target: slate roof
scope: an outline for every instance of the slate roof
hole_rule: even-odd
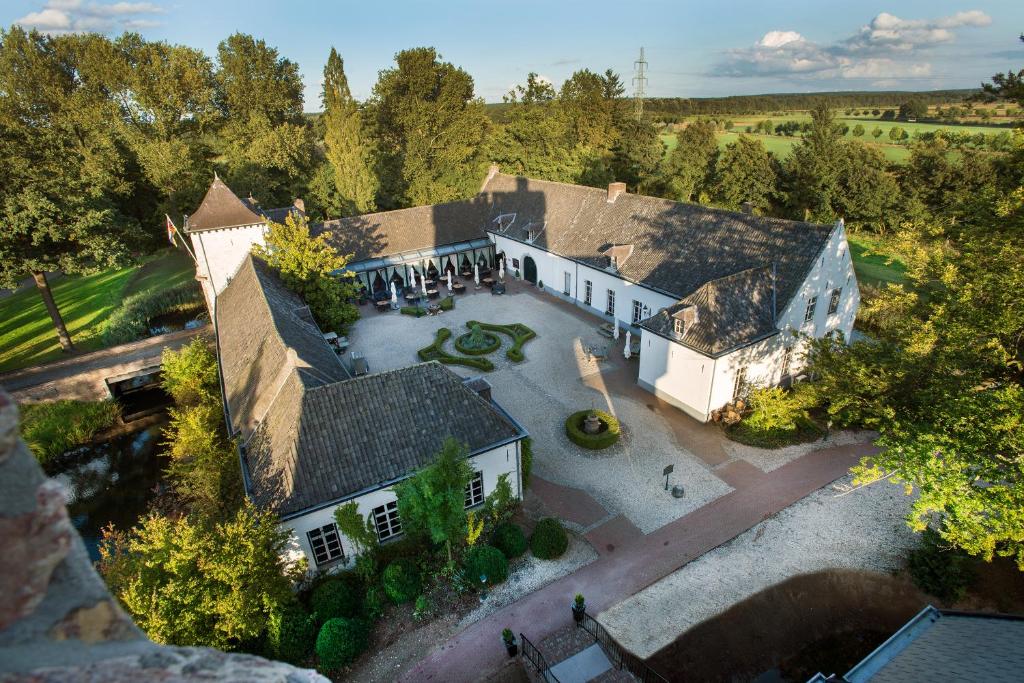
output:
[[[431,462],[448,436],[468,445],[471,452],[520,437],[520,430],[491,404],[466,385],[460,377],[435,361],[328,385],[310,386],[292,377],[277,400],[250,440],[247,451],[254,502],[261,506],[274,508],[283,516],[403,478]]]
[[[185,220],[185,232],[189,233],[259,224],[267,220],[282,222],[288,213],[299,210],[293,206],[262,210],[252,199],[240,199],[216,174],[198,209]]]
[[[218,299],[216,308],[218,347],[226,403],[233,431],[239,432],[246,447],[249,493],[255,503],[288,515],[407,475],[431,461],[448,435],[476,450],[521,435],[518,427],[491,403],[483,399],[458,376],[435,362],[350,380],[345,369],[316,326],[301,299],[284,286],[264,262],[249,255]]]
[[[929,606],[844,676],[843,680],[853,683],[915,683],[921,681],[961,681],[1012,682],[1020,681],[1024,670],[1024,617],[939,610]]]
[[[676,304],[661,311],[641,323],[641,327],[713,357],[721,355],[739,346],[777,333],[774,310],[772,272],[770,266],[750,269],[709,282]],[[696,308],[697,318],[683,335],[675,334],[673,315],[690,305]]]

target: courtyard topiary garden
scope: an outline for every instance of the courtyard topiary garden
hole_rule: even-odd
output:
[[[499,334],[507,336],[512,340],[512,344],[506,351],[506,358],[516,363],[526,360],[523,348],[526,343],[537,336],[533,330],[521,323],[502,325],[486,323],[470,320],[465,325],[470,331],[454,338],[453,346],[461,355],[452,354],[444,349],[444,345],[452,336],[452,331],[446,328],[439,329],[432,344],[417,351],[418,357],[423,361],[435,360],[441,363],[471,367],[487,372],[494,370],[494,364],[486,356],[498,350],[502,344]]]

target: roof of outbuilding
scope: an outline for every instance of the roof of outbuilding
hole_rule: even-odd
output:
[[[472,452],[518,437],[521,431],[491,403],[483,399],[457,375],[435,361],[337,383],[312,387],[292,378],[248,443],[247,451],[254,502],[285,515],[293,513],[403,478],[433,461],[448,436],[468,446]]]

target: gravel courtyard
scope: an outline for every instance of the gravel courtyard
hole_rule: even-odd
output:
[[[668,424],[641,402],[608,388],[595,390],[582,381],[589,376],[590,384],[602,388],[603,382],[592,380],[611,364],[588,358],[587,348],[607,348],[613,343],[598,332],[600,318],[568,310],[549,297],[513,286],[505,296],[491,296],[487,290],[457,297],[455,309],[435,316],[416,318],[394,312],[378,313],[367,307],[349,335],[352,350],[365,355],[371,372],[379,372],[420,362],[415,351],[430,344],[438,328],[447,327],[456,335],[466,332],[466,320],[494,323],[524,323],[539,335],[524,346],[526,361],[515,365],[504,357],[510,341],[502,334],[502,348],[487,356],[496,366],[490,374],[459,366],[447,366],[462,376],[484,375],[492,385],[494,399],[526,428],[534,440],[534,473],[550,481],[586,491],[612,515],[621,513],[646,534],[732,490],[698,458],[680,446]],[[577,447],[564,436],[564,419],[572,412],[592,406],[607,410],[620,420],[624,432],[618,444],[606,450],[593,452]],[[677,500],[664,490],[663,467],[674,464],[673,482],[686,485],[686,497]],[[622,354],[623,338],[608,353]],[[456,354],[450,340],[444,349]]]
[[[695,625],[721,613],[733,605],[773,585],[797,575],[834,568],[889,572],[900,568],[908,550],[916,545],[916,536],[904,522],[913,499],[905,495],[902,487],[884,481],[856,490],[849,490],[850,476],[833,485],[819,490],[727,543],[688,564],[626,600],[601,613],[597,618],[617,641],[642,658],[649,657]]]

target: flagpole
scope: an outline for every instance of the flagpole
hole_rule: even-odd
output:
[[[165,214],[166,219],[172,236],[172,245],[173,243],[174,237],[179,236],[178,230],[169,216],[170,215]],[[198,268],[198,261],[193,251],[189,247],[187,241],[184,236],[181,236],[181,242],[187,252],[193,259],[193,260]]]

